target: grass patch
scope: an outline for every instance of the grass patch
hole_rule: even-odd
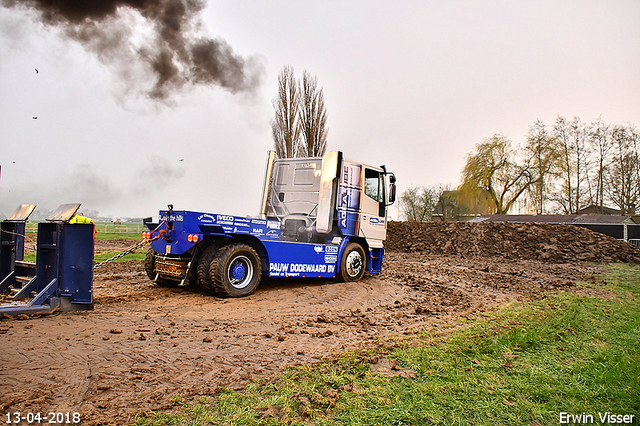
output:
[[[109,240],[130,239],[141,240],[142,238],[141,233],[128,233],[122,232],[110,233],[98,232],[96,235],[96,239],[103,240]]]
[[[581,291],[550,293],[543,299],[494,311],[448,334],[438,330],[428,331],[416,338],[404,339],[374,349],[346,353],[316,365],[291,368],[270,382],[251,383],[241,392],[224,389],[215,395],[187,403],[179,396],[172,397],[177,413],[139,413],[135,425],[277,425],[281,424],[350,425],[515,425],[558,425],[561,413],[593,415],[594,423],[599,424],[598,413],[637,414],[640,410],[640,266],[618,265],[610,266],[598,284],[583,285]],[[380,365],[391,365],[388,369],[379,369]],[[382,374],[371,374],[375,368]]]
[[[132,253],[126,255],[114,261],[118,262],[131,261],[144,260],[147,252],[147,248],[143,248],[136,251]],[[105,252],[94,255],[94,262],[99,263],[108,259],[116,255],[121,253],[121,251],[117,251],[115,252]]]
[[[144,260],[147,252],[147,248],[143,248],[131,253],[126,255],[114,261],[118,262]],[[108,259],[121,253],[123,251],[111,251],[99,253],[94,255],[94,262],[99,263],[104,261]],[[36,262],[36,253],[31,253],[24,256],[24,260],[28,262]]]

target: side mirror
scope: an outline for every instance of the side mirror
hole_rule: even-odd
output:
[[[389,174],[389,194],[387,202],[387,205],[391,205],[395,202],[396,198],[396,178],[394,174]]]

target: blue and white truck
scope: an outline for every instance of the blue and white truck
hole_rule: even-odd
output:
[[[151,241],[145,262],[145,270],[150,279],[159,285],[180,287],[197,283],[206,289],[222,297],[243,297],[255,292],[263,276],[273,277],[332,278],[345,281],[358,281],[365,273],[378,274],[382,267],[387,224],[387,209],[396,199],[395,175],[382,166],[376,167],[345,159],[340,151],[332,151],[322,157],[276,159],[274,151],[268,151],[259,217],[248,217],[180,210],[175,210],[172,205],[160,211],[158,222],[147,221],[148,230],[142,235]]]

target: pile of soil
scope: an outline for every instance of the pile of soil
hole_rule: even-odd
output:
[[[542,260],[555,263],[564,263],[573,261],[596,262],[616,262],[640,263],[640,249],[620,240],[582,228],[569,225],[558,225],[531,223],[524,224],[502,223],[434,222],[427,223],[413,222],[390,222],[385,246],[389,251],[418,252],[437,255],[458,255],[466,257],[498,257],[517,260]]]

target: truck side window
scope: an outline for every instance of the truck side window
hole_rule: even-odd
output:
[[[276,180],[276,185],[286,185],[286,184],[288,180],[289,169],[289,165],[285,164],[281,164],[278,168],[278,170]]]
[[[374,170],[368,169],[365,168],[364,191],[366,195],[378,202],[384,202],[382,184],[380,176],[380,173]]]

